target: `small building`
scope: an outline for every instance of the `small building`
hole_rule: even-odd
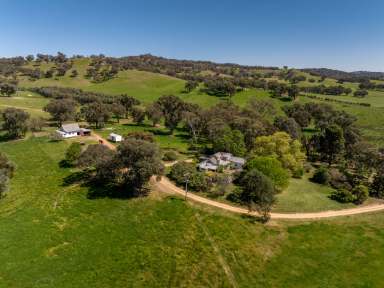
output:
[[[227,168],[232,169],[239,170],[243,167],[245,163],[245,159],[240,157],[236,157],[231,154],[231,153],[222,152],[218,152],[213,155],[209,157],[204,159],[203,161],[199,163],[198,167],[200,170],[211,171],[217,171],[219,167]]]
[[[91,134],[91,130],[90,129],[80,128],[78,124],[79,123],[72,123],[68,124],[64,124],[57,130],[55,131],[63,138],[70,138],[80,136],[88,136]]]
[[[120,142],[124,139],[123,138],[121,135],[113,133],[112,133],[108,136],[108,140],[109,140],[113,142]]]

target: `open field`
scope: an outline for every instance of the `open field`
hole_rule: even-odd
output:
[[[384,213],[314,222],[273,222],[265,227],[246,218],[221,212],[154,193],[148,198],[127,200],[102,198],[92,200],[87,198],[88,188],[76,186],[63,186],[63,179],[72,172],[57,165],[69,144],[65,141],[54,143],[45,138],[33,138],[22,141],[0,143],[0,147],[17,165],[17,170],[10,193],[0,203],[1,250],[0,287],[184,287],[301,287],[383,287],[384,272],[381,268],[384,263]],[[24,153],[33,149],[34,153]]]
[[[49,117],[49,114],[41,110],[49,101],[49,99],[40,96],[34,93],[27,91],[18,91],[14,96],[10,97],[0,97],[0,110],[2,110],[11,107],[18,108],[26,111],[33,116],[42,117]]]

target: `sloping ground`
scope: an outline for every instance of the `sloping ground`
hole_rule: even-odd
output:
[[[149,198],[135,199],[87,198],[87,188],[76,186],[63,186],[63,179],[71,174],[71,170],[58,167],[58,163],[63,157],[67,142],[52,143],[45,138],[33,138],[29,140],[5,143],[0,143],[0,150],[7,153],[18,166],[10,193],[0,203],[0,287],[204,287],[383,287],[384,281],[384,220],[384,213],[308,223],[304,222],[274,222],[266,226],[253,222],[247,218],[210,210],[205,207],[196,207],[175,198],[153,194]]]

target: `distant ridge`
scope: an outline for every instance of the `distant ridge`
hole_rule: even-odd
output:
[[[361,71],[347,72],[339,70],[324,68],[307,68],[305,69],[299,69],[302,71],[307,72],[311,74],[316,76],[320,76],[337,79],[338,80],[352,80],[375,79],[380,80],[384,79],[384,72],[379,72]]]

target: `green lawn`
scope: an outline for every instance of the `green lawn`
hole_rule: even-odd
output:
[[[352,204],[342,204],[330,199],[329,197],[333,190],[333,189],[328,186],[321,185],[314,183],[309,180],[309,175],[305,175],[302,179],[298,179],[292,178],[288,188],[277,196],[278,200],[276,205],[273,211],[280,212],[311,212],[329,210],[335,210],[353,207],[355,206]]]
[[[181,153],[187,153],[189,144],[189,135],[184,131],[180,129],[176,129],[173,134],[174,135],[169,135],[168,129],[163,127],[159,128],[153,127],[150,125],[149,121],[148,121],[141,125],[138,125],[131,123],[120,124],[116,123],[110,123],[103,128],[96,131],[98,133],[104,138],[108,137],[111,132],[116,133],[124,136],[130,132],[144,131],[149,132],[154,134],[155,140],[162,149],[167,149],[176,150]]]
[[[0,143],[0,150],[6,153],[18,165],[9,195],[0,201],[0,264],[0,287],[193,287],[231,287],[233,282],[240,287],[383,287],[384,279],[384,213],[313,222],[274,222],[265,226],[251,221],[247,218],[186,203],[180,199],[154,194],[147,198],[125,200],[105,198],[91,200],[87,198],[87,187],[62,186],[63,178],[71,174],[71,170],[57,166],[69,144],[65,141],[54,143],[45,138],[32,138],[24,141]],[[225,271],[234,275],[231,279]]]

